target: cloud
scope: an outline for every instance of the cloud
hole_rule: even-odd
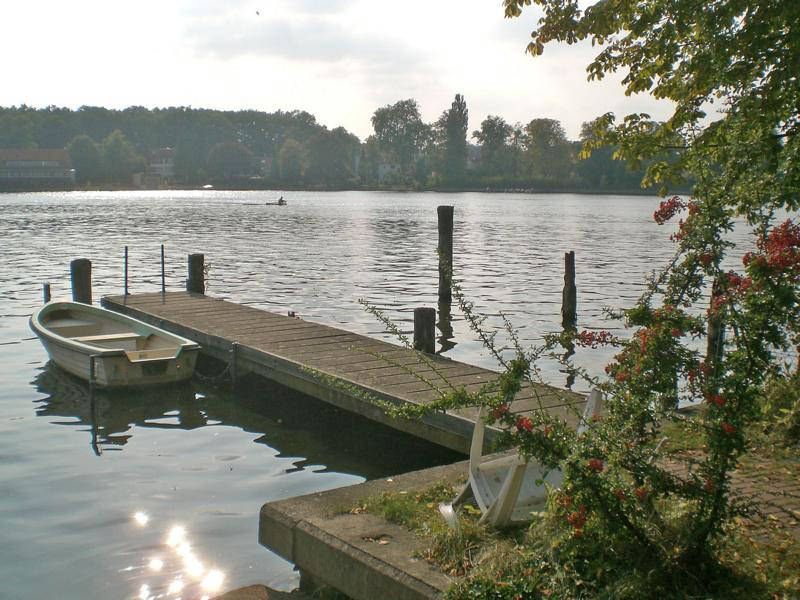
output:
[[[283,11],[280,3],[270,3],[268,10],[251,11],[252,2],[238,2],[233,9],[228,6],[213,13],[196,13],[184,19],[184,42],[198,58],[205,61],[212,59],[235,66],[243,63],[260,64],[262,69],[295,70],[297,78],[302,78],[306,87],[311,87],[313,80],[328,81],[330,87],[339,87],[346,82],[354,90],[359,90],[363,99],[378,105],[417,94],[437,81],[434,66],[424,47],[417,47],[397,33],[376,30],[367,23],[353,21],[352,15],[344,14],[353,4],[352,0],[341,0],[326,4],[325,10],[320,11],[317,3],[309,1],[291,3],[291,11]]]
[[[316,11],[310,15],[292,17],[265,13],[258,14],[249,12],[245,15],[238,10],[235,14],[198,16],[189,20],[185,29],[186,39],[199,55],[228,60],[244,56],[265,57],[278,57],[293,61],[311,61],[325,63],[348,61],[376,65],[381,68],[392,66],[403,68],[418,64],[425,59],[425,55],[400,40],[357,31],[351,26]],[[343,7],[350,2],[342,0],[333,4]],[[330,6],[325,10],[332,11]]]
[[[356,4],[355,0],[326,0],[322,2],[319,0],[291,0],[291,8],[295,11],[303,13],[315,13],[313,14],[328,13],[335,14],[344,12],[344,10]]]
[[[317,14],[341,14],[358,1],[356,0],[227,0],[223,3],[218,0],[185,0],[179,4],[181,14],[190,17],[218,17],[234,13],[253,15],[257,13],[264,14],[276,11],[290,13],[294,15]]]

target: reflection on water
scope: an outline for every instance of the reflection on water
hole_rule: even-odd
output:
[[[45,396],[36,401],[36,416],[68,418],[70,420],[50,419],[50,423],[71,426],[78,424],[88,426],[92,435],[91,444],[98,455],[104,450],[113,450],[125,445],[130,437],[131,426],[191,429],[207,425],[207,420],[198,406],[192,384],[176,385],[132,391],[121,390],[111,391],[97,390],[92,398],[88,384],[61,370],[51,361],[39,372],[31,383]]]
[[[198,551],[192,544],[185,528],[180,525],[173,525],[166,533],[162,547],[157,550],[160,554],[135,566],[131,565],[122,570],[127,573],[138,572],[139,578],[145,581],[139,585],[137,597],[142,600],[153,600],[167,596],[171,596],[177,600],[182,597],[208,600],[210,596],[218,593],[222,590],[226,575],[217,568],[207,568],[198,555]],[[144,528],[150,523],[150,517],[144,513],[138,512],[133,515],[134,520],[139,527]]]
[[[437,339],[439,346],[438,353],[445,354],[455,347],[456,343],[454,339],[452,307],[451,303],[439,302],[437,312],[437,319],[436,326],[439,332],[439,336]]]
[[[286,474],[312,467],[315,472],[332,472],[351,473],[370,479],[460,460],[461,455],[351,414],[275,383],[255,376],[242,378],[235,396],[226,391],[194,383],[136,390],[98,390],[92,398],[87,384],[48,362],[32,382],[44,396],[37,401],[36,416],[51,418],[52,425],[83,425],[91,434],[90,444],[97,455],[110,450],[120,450],[131,441],[135,431],[150,429],[169,430],[173,429],[190,430],[207,426],[226,426],[257,434],[253,441],[270,447],[278,457],[291,457],[293,461]],[[219,456],[218,460],[235,461],[237,456]]]

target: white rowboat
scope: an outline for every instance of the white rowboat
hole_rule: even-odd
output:
[[[124,387],[172,383],[186,380],[192,376],[200,346],[196,343],[122,314],[85,304],[70,302],[49,302],[30,317],[30,327],[40,340],[51,358],[58,366],[70,373],[101,387]]]

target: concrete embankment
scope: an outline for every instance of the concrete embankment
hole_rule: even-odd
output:
[[[222,595],[215,597],[214,600],[310,600],[310,598],[298,591],[295,591],[290,593],[277,591],[262,585],[253,585],[230,591]]]
[[[349,511],[365,499],[385,492],[415,492],[439,483],[457,484],[464,481],[467,470],[467,461],[432,468],[328,491],[265,504],[260,511],[259,542],[297,566],[304,573],[356,600],[372,600],[379,598],[398,600],[417,600],[438,598],[454,581],[418,556],[425,548],[424,540],[405,528],[388,522],[372,514],[354,514]]]

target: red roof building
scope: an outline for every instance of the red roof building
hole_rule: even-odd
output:
[[[71,186],[75,181],[75,171],[72,166],[68,152],[64,149],[0,149],[0,187],[18,189]]]

